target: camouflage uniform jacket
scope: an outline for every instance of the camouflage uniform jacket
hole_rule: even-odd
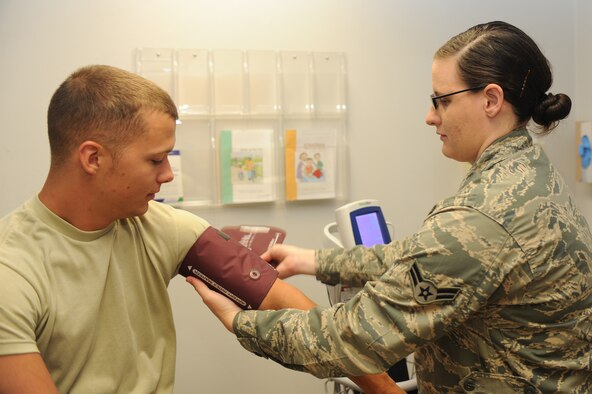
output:
[[[575,207],[563,181],[539,146],[534,145],[526,130],[517,130],[499,139],[486,149],[469,171],[457,194],[438,203],[432,210],[417,233],[407,239],[369,248],[357,247],[350,250],[320,250],[316,252],[317,278],[326,283],[343,283],[365,287],[348,302],[305,312],[292,310],[240,312],[234,323],[235,333],[244,348],[293,369],[307,371],[318,377],[357,375],[381,372],[409,353],[414,352],[420,393],[592,393],[591,345],[592,333],[592,239],[587,223]]]

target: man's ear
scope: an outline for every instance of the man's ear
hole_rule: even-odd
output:
[[[96,174],[100,167],[103,163],[105,158],[105,150],[103,146],[97,142],[88,140],[83,142],[79,147],[78,152],[78,156],[81,167],[83,171],[90,175]]]
[[[488,84],[484,89],[483,93],[485,97],[484,109],[488,117],[494,117],[501,111],[504,100],[504,94],[503,90],[500,85],[494,84]]]

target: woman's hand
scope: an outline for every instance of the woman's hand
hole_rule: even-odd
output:
[[[280,278],[286,278],[298,274],[314,275],[316,271],[315,262],[315,251],[312,249],[306,249],[293,246],[276,244],[267,251],[261,255],[261,258],[276,266]]]
[[[192,285],[200,296],[205,304],[232,334],[233,332],[233,322],[236,315],[241,309],[231,300],[219,293],[212,290],[204,283],[200,280],[189,275],[185,280]]]

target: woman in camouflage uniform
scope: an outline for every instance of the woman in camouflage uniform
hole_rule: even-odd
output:
[[[304,312],[292,310],[242,312],[200,284],[193,283],[204,300],[246,349],[293,369],[307,371],[319,377],[369,374],[382,371],[414,351],[420,393],[592,393],[591,351],[592,261],[592,239],[587,222],[576,208],[564,182],[539,145],[534,145],[526,127],[531,118],[539,127],[535,131],[546,135],[570,112],[571,102],[567,95],[547,93],[553,81],[548,61],[531,38],[515,27],[499,21],[474,26],[449,40],[435,55],[432,68],[433,102],[425,121],[436,128],[446,157],[473,164],[455,195],[436,204],[417,233],[409,238],[370,248],[358,247],[348,250],[307,250],[285,245],[274,246],[263,258],[278,261],[281,278],[296,274],[314,274],[322,282],[366,287],[347,303]]]

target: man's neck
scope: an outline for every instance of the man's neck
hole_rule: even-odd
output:
[[[90,231],[99,230],[107,227],[113,222],[112,218],[101,217],[98,201],[93,196],[92,187],[76,176],[71,174],[64,175],[50,171],[44,185],[38,195],[41,202],[50,210],[55,214],[77,228],[84,231]]]

